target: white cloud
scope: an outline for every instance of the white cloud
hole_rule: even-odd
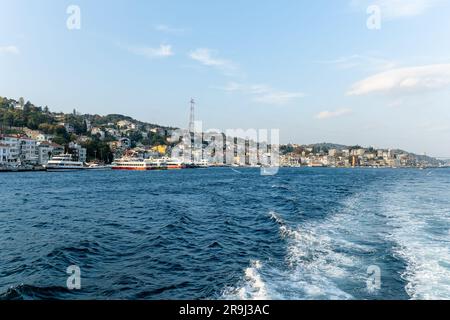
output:
[[[337,69],[346,70],[356,68],[361,68],[374,71],[374,70],[378,71],[387,70],[394,68],[397,64],[393,61],[389,60],[379,57],[367,55],[362,55],[354,54],[356,55],[347,56],[332,60],[328,60],[318,61],[320,63],[328,64],[336,66]]]
[[[250,95],[253,97],[253,101],[260,103],[274,105],[284,105],[289,103],[296,99],[306,96],[303,94],[305,93],[297,92],[279,91],[267,85],[261,84],[256,84],[252,85],[242,84],[234,82],[230,82],[229,84],[224,87],[218,88],[227,92],[238,92]]]
[[[266,104],[279,105],[284,105],[290,102],[295,99],[299,98],[304,97],[304,94],[299,92],[274,91],[274,92],[267,93],[255,98],[254,101]]]
[[[156,48],[148,47],[129,47],[128,50],[133,53],[137,55],[140,55],[146,57],[150,59],[157,58],[162,58],[169,57],[174,55],[172,48],[172,46],[170,45],[161,44],[160,46]]]
[[[186,30],[182,28],[177,28],[169,26],[164,24],[160,24],[160,25],[155,26],[155,30],[164,33],[178,35],[184,34]]]
[[[389,94],[414,93],[421,92],[427,90],[441,89],[450,86],[450,64],[440,64],[438,65],[431,65],[396,69],[378,74],[365,79],[354,84],[347,94],[350,95],[362,95],[374,93],[391,93]]]
[[[234,82],[230,82],[224,87],[215,87],[218,89],[228,92],[238,92],[249,95],[251,96],[253,101],[258,103],[274,105],[284,105],[304,96],[303,92],[293,92],[277,90],[265,84],[245,84]],[[239,69],[232,61],[216,57],[215,51],[205,48],[199,48],[189,53],[190,58],[206,66],[218,69],[226,76],[235,76],[239,74]]]
[[[215,57],[216,52],[210,49],[206,48],[199,48],[189,53],[189,57],[194,60],[206,66],[216,68],[222,72],[226,75],[231,75],[235,74],[238,68],[233,62],[228,60]]]
[[[327,119],[334,118],[350,114],[352,113],[352,110],[347,108],[342,108],[344,109],[339,109],[335,111],[323,111],[317,114],[316,117],[317,119],[322,120]]]
[[[15,46],[11,45],[9,46],[0,46],[0,55],[1,53],[10,54],[19,54],[20,52],[20,50]]]
[[[382,17],[390,20],[408,17],[412,17],[421,15],[427,11],[431,8],[436,6],[444,2],[441,0],[351,0],[351,6],[363,9],[364,11],[370,5],[376,5],[380,7],[381,11]]]

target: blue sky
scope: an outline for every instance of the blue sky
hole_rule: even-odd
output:
[[[187,126],[190,97],[197,99],[197,119],[203,120],[205,128],[279,128],[282,142],[306,143],[331,142],[381,147],[396,147],[437,156],[450,156],[450,2],[443,0],[402,0],[236,1],[167,1],[112,1],[0,0],[0,95],[16,98],[22,96],[39,105],[47,105],[54,111],[70,111],[74,108],[83,113],[123,113],[144,121],[183,127]],[[78,5],[81,11],[81,30],[69,30],[66,26],[68,5]],[[366,11],[369,5],[377,5],[381,13],[381,30],[370,30],[366,23],[369,16]]]

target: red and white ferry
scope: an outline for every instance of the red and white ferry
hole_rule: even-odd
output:
[[[125,157],[112,162],[112,170],[134,170],[138,171],[155,170],[168,170],[185,169],[186,165],[182,161],[178,159],[167,158],[155,159],[147,159],[131,158]]]
[[[186,167],[185,163],[182,160],[170,158],[162,158],[162,161],[165,165],[168,170],[174,170],[181,169],[185,169]]]
[[[112,163],[112,169],[115,170],[130,170],[143,171],[147,170],[147,164],[143,159],[131,158],[122,158],[117,160]]]

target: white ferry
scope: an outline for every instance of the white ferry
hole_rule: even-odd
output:
[[[72,159],[72,155],[68,154],[62,154],[64,155],[55,156],[51,158],[52,159],[48,161],[47,165],[44,166],[46,170],[51,172],[54,171],[70,171],[81,170],[85,169],[84,165],[82,162],[74,161]]]
[[[185,164],[181,160],[169,158],[151,159],[145,159],[127,158],[123,158],[117,160],[112,163],[112,170],[135,170],[139,171],[152,170],[165,170],[182,169],[186,168]]]
[[[142,159],[132,158],[122,158],[113,162],[111,166],[112,170],[126,170],[139,171],[143,171],[147,170],[147,162]]]
[[[167,170],[167,165],[164,159],[146,159],[145,161],[147,165],[147,170]]]
[[[162,158],[162,159],[166,166],[168,170],[179,169],[185,169],[186,167],[186,166],[183,161],[179,160],[180,159],[166,158]]]

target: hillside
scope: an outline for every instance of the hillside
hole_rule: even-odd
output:
[[[75,110],[69,114],[58,112],[53,112],[46,106],[37,106],[32,103],[21,98],[18,100],[0,97],[0,133],[22,134],[32,131],[52,136],[52,142],[66,146],[72,141],[86,147],[89,160],[101,155],[102,160],[110,162],[113,151],[110,147],[110,143],[125,138],[130,139],[132,147],[139,146],[149,147],[168,144],[166,135],[174,128],[139,121],[125,115],[115,114],[103,116],[95,114],[80,114]]]

